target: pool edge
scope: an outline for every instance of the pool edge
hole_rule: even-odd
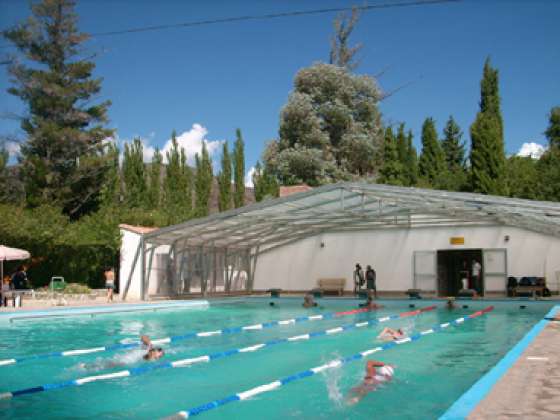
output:
[[[550,321],[546,319],[553,317],[556,312],[560,310],[560,305],[554,305],[545,316],[546,317],[535,324],[515,346],[511,349],[484,375],[480,378],[464,393],[451,405],[443,415],[439,417],[439,420],[455,420],[466,419],[469,415],[476,407],[489,393],[495,385],[509,370],[522,354],[548,324]]]

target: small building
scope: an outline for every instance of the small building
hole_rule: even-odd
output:
[[[346,292],[354,289],[352,275],[355,264],[371,265],[377,272],[377,287],[380,292],[403,292],[409,289],[418,289],[441,296],[455,295],[465,279],[481,295],[505,294],[508,277],[545,277],[548,288],[555,292],[560,291],[560,203],[545,202],[484,195],[362,183],[339,183],[321,187],[151,231],[135,233],[124,227],[121,269],[121,295],[125,298],[179,297],[194,294],[250,293],[275,288],[291,291],[307,291],[316,287],[320,278],[344,278]],[[481,276],[478,282],[472,280],[472,266],[480,263]]]

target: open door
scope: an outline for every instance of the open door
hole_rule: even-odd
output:
[[[414,251],[413,258],[413,286],[415,289],[419,289],[426,292],[437,292],[437,277],[436,268],[437,256],[435,251]]]
[[[506,249],[483,249],[483,270],[484,288],[486,292],[505,292],[507,285],[507,253]]]

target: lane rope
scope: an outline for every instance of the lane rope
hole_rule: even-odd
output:
[[[319,337],[336,334],[359,328],[375,325],[392,320],[418,315],[422,313],[433,310],[437,307],[434,305],[416,310],[374,319],[353,324],[349,324],[320,331],[302,334],[287,338],[275,339],[242,348],[237,348],[195,357],[160,363],[141,366],[116,372],[85,377],[56,383],[46,384],[9,392],[0,393],[0,399],[8,399],[19,396],[75,386],[80,386],[87,383],[131,376],[137,376],[157,370],[182,367],[188,366],[200,363],[209,362],[222,358],[232,356],[237,354],[254,352],[264,348],[280,344],[304,340],[308,340]]]
[[[190,339],[195,339],[209,337],[219,335],[232,334],[265,329],[286,325],[292,325],[304,322],[311,321],[325,320],[372,311],[371,309],[363,308],[353,310],[297,317],[289,319],[242,326],[225,328],[217,330],[194,332],[152,340],[152,344],[157,345],[174,343]],[[71,356],[79,356],[87,354],[137,348],[141,347],[142,343],[139,341],[132,343],[118,343],[107,346],[99,346],[83,349],[77,349],[62,351],[57,351],[39,354],[18,357],[14,357],[0,360],[0,367],[16,364],[28,361]]]
[[[258,386],[242,392],[237,393],[221,399],[212,401],[192,408],[187,410],[180,411],[165,419],[183,419],[195,416],[232,402],[242,401],[263,393],[269,392],[287,384],[315,375],[323,371],[341,366],[357,360],[363,359],[375,353],[395,347],[402,344],[414,342],[427,335],[439,332],[452,325],[459,326],[467,321],[483,315],[493,310],[493,305],[467,316],[461,317],[449,322],[438,324],[427,330],[422,331],[406,338],[387,343],[383,345],[346,357],[333,360],[325,364],[285,377],[269,383]]]

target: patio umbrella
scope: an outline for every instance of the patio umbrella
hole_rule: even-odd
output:
[[[4,275],[3,266],[5,261],[18,260],[22,260],[29,259],[31,255],[28,251],[22,250],[20,249],[7,247],[3,245],[0,245],[0,257],[1,275],[0,279],[3,279]]]

